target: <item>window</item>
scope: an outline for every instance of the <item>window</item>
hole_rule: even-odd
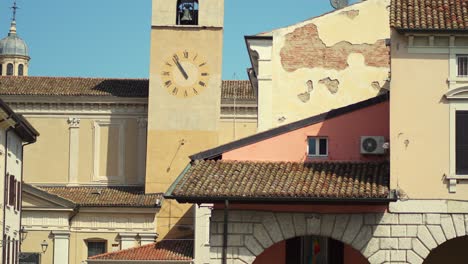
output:
[[[19,64],[18,67],[18,76],[23,76],[24,74],[24,66],[23,64]]]
[[[460,77],[467,77],[468,75],[468,55],[457,55],[457,76]]]
[[[456,133],[455,138],[456,144],[455,148],[456,164],[456,175],[468,175],[468,111],[456,111],[456,122],[455,127]]]
[[[179,25],[198,25],[198,12],[199,14],[198,5],[198,1],[196,0],[178,0],[177,3],[177,19],[176,24]]]
[[[14,176],[15,175],[9,175],[9,189],[8,187],[9,196],[8,205],[11,206],[15,206],[16,194],[16,180]]]
[[[101,254],[106,253],[106,241],[89,241],[87,242],[88,250],[88,257],[90,257]]]
[[[8,64],[7,65],[7,72],[6,72],[8,76],[12,76],[13,74],[13,65],[14,64],[10,63]]]
[[[324,157],[328,156],[328,139],[323,137],[308,137],[308,156],[311,157]]]
[[[3,74],[3,66],[4,65],[0,64],[0,76],[4,75]]]

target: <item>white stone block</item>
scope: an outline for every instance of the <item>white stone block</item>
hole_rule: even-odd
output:
[[[364,214],[364,224],[369,225],[375,225],[376,223],[376,218],[375,214]]]
[[[436,242],[429,231],[426,226],[418,226],[418,237],[421,242],[430,250],[438,246]]]
[[[391,236],[394,237],[406,237],[406,226],[404,225],[394,225],[392,226],[391,227]]]
[[[390,237],[391,235],[391,226],[389,225],[378,225],[374,227],[374,236],[377,237]]]
[[[320,235],[326,237],[330,237],[333,230],[333,228],[335,220],[335,215],[323,215],[322,218],[321,226]]]
[[[380,238],[380,248],[383,249],[398,249],[398,238]]]
[[[376,223],[379,224],[398,224],[398,214],[386,213],[382,213],[384,214],[376,214]]]
[[[281,241],[284,240],[283,235],[282,237],[282,232],[278,223],[276,220],[276,217],[272,214],[271,213],[271,217],[265,217],[263,221],[263,224],[269,235],[273,241],[274,242],[276,243]]]
[[[400,249],[407,250],[412,248],[412,243],[411,238],[399,238],[398,241],[398,249]]]
[[[425,224],[432,225],[439,225],[441,221],[441,219],[440,214],[426,214],[425,217]]]
[[[242,247],[242,248],[239,249],[239,259],[245,262],[246,263],[253,263],[255,260],[256,256],[251,253],[247,248]]]
[[[293,221],[291,214],[287,213],[279,213],[275,215],[282,231],[282,233],[284,237],[284,239],[287,239],[295,237],[295,231]]]
[[[349,215],[345,214],[341,214],[343,215],[337,215],[335,221],[335,223],[333,231],[331,235],[331,237],[337,240],[341,240],[341,238],[342,238],[347,225],[349,219]]]
[[[453,214],[452,217],[457,237],[460,237],[465,235],[466,231],[464,220],[464,216],[460,214]]]
[[[210,238],[210,245],[213,246],[222,246],[223,242],[223,236],[221,235],[212,235]]]
[[[359,214],[353,214],[350,219],[346,229],[343,234],[342,241],[343,242],[347,244],[351,244],[361,228],[363,221],[363,216]]]
[[[407,228],[407,237],[417,237],[417,226],[413,225],[408,225]]]
[[[243,236],[241,235],[235,235],[229,234],[228,237],[228,246],[243,246]]]
[[[362,253],[364,257],[368,258],[371,256],[380,249],[380,243],[378,238],[372,238],[364,247],[362,250]]]
[[[399,201],[390,203],[389,207],[389,211],[393,213],[447,213],[447,202],[443,200],[408,200],[406,201]]]
[[[423,223],[422,218],[422,214],[400,214],[399,217],[400,224],[421,224]]]
[[[440,245],[446,241],[446,238],[441,226],[437,225],[428,225],[427,227],[438,245]]]
[[[423,259],[419,256],[413,251],[412,250],[408,250],[407,253],[407,262],[411,264],[421,264],[423,263]]]
[[[372,237],[372,228],[369,226],[363,226],[356,237],[352,243],[352,246],[356,249],[360,250],[369,242]]]
[[[468,213],[468,202],[466,201],[457,201],[449,200],[447,201],[448,207],[447,213],[460,214],[464,214]]]
[[[267,248],[274,244],[268,233],[262,224],[255,224],[254,226],[254,230],[253,234],[258,241],[260,242],[263,247],[263,248]]]
[[[368,260],[370,264],[380,264],[390,260],[390,251],[386,250],[380,250],[375,253],[375,254],[371,256]]]
[[[406,251],[404,250],[391,250],[390,253],[390,259],[392,263],[395,262],[405,262],[406,260]]]
[[[321,226],[321,217],[318,215],[309,215],[311,216],[307,216],[307,234],[310,235],[318,235],[320,234]]]
[[[415,238],[413,238],[412,242],[412,246],[415,253],[419,255],[422,259],[425,259],[428,254],[429,254],[429,250],[423,245],[419,239]]]
[[[294,214],[293,216],[293,220],[296,236],[303,236],[307,235],[307,229],[305,215],[303,214]]]
[[[442,215],[441,218],[441,225],[447,240],[449,240],[456,237],[455,229],[453,224],[452,217],[449,215]]]
[[[255,255],[260,255],[264,250],[264,249],[258,241],[252,236],[248,235],[249,236],[245,236],[244,241],[245,239],[245,247],[251,252]]]

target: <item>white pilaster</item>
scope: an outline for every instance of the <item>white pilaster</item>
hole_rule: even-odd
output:
[[[52,231],[53,238],[54,242],[53,249],[54,250],[53,255],[53,264],[65,264],[69,263],[69,242],[70,232],[66,231]]]
[[[148,124],[147,118],[139,118],[138,120],[137,118],[138,128],[137,159],[138,171],[137,169],[138,177],[138,183],[144,184],[145,182],[146,168],[146,157],[147,129],[147,122]]]
[[[157,233],[147,233],[143,234],[139,233],[141,245],[142,246],[154,243],[158,235]]]
[[[137,233],[119,233],[121,245],[121,250],[122,250],[135,247],[137,246],[136,241],[136,239]]]
[[[212,204],[202,204],[199,206],[195,205],[195,230],[194,253],[194,257],[195,263],[206,264],[210,263],[210,223]]]
[[[78,166],[79,158],[79,134],[80,118],[70,117],[67,121],[69,125],[69,177],[68,182],[69,180],[69,185],[76,185],[78,182]]]

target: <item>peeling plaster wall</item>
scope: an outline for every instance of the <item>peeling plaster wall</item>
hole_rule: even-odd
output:
[[[368,0],[331,13],[290,26],[272,31],[273,38],[271,54],[260,54],[260,62],[266,57],[271,56],[271,65],[258,70],[264,75],[272,76],[271,84],[264,88],[259,81],[259,96],[268,98],[272,100],[259,100],[259,131],[265,130],[360,101],[376,96],[385,86],[389,71],[389,48],[384,44],[390,36],[388,17],[389,0]]]

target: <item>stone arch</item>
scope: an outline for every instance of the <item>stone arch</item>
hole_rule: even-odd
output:
[[[371,256],[379,249],[372,247],[371,242],[373,231],[371,226],[365,224],[366,215],[362,214],[329,214],[266,212],[243,211],[231,211],[230,214],[228,246],[228,252],[232,252],[228,258],[234,258],[249,264],[254,262],[257,256],[273,245],[284,240],[296,237],[307,236],[316,236],[329,237],[348,245],[362,254],[366,259]],[[212,245],[218,247],[222,246],[221,241],[222,233],[218,232],[218,234],[212,236],[213,240],[220,242]],[[221,220],[221,216],[212,218]],[[219,252],[219,249],[212,249],[210,250]],[[219,220],[218,227],[223,223]],[[217,228],[217,231],[223,230],[221,228]]]

